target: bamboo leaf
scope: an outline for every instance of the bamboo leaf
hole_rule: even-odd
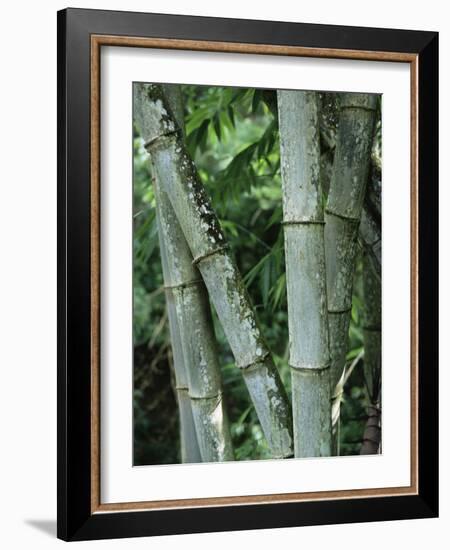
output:
[[[271,275],[272,265],[271,258],[269,258],[269,261],[265,262],[264,266],[262,270],[261,281],[261,290],[263,301],[264,307],[267,307],[268,300],[271,283]]]
[[[227,109],[228,115],[232,125],[235,129],[235,120],[233,107],[230,104]]]
[[[194,111],[189,117],[188,115],[188,120],[186,126],[186,134],[189,135],[196,129],[203,124],[204,121],[210,118],[210,110],[207,106],[203,108],[199,108]]]
[[[269,260],[272,253],[273,252],[270,252],[261,258],[261,259],[244,277],[244,281],[247,287],[250,287],[251,285],[264,267],[264,266]]]
[[[202,123],[198,131],[196,138],[196,146],[202,151],[204,151],[206,147],[207,134],[210,123],[210,119],[205,119]]]
[[[228,115],[228,110],[222,110],[219,115],[220,119],[220,123],[222,124],[223,128],[225,128],[230,132],[232,132],[234,128],[232,124]]]
[[[280,305],[282,297],[285,295],[286,289],[286,274],[282,273],[279,277],[272,291],[272,309],[274,310]]]
[[[275,224],[280,224],[282,220],[282,208],[280,205],[275,207],[273,212],[266,226],[266,229],[268,229],[274,225]]]
[[[221,141],[221,126],[220,119],[218,114],[216,114],[213,120],[214,129],[218,140]]]
[[[251,109],[253,114],[256,114],[257,111],[260,103],[262,99],[262,90],[258,89],[255,89],[253,94],[252,105]]]

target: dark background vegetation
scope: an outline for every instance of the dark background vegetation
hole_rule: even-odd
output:
[[[286,388],[290,394],[290,376],[288,364],[288,328],[283,241],[279,142],[275,91],[185,85],[184,90],[187,144],[229,242],[247,286],[266,339]],[[180,462],[177,406],[175,397],[171,350],[155,219],[155,206],[148,159],[140,138],[135,135],[134,144],[134,451],[134,465],[176,463]],[[235,366],[231,352],[216,316],[213,311],[223,382],[224,394],[229,415],[236,460],[271,458],[270,454],[240,372]],[[359,453],[366,416],[366,397],[361,359],[354,369],[346,385],[341,411],[341,455]],[[321,94],[322,112],[322,167],[323,187],[326,192],[332,159],[337,119],[338,94]],[[360,322],[362,310],[361,263],[358,259],[355,280],[348,360],[352,361],[362,351],[362,334]]]

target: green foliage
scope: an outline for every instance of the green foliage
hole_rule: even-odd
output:
[[[280,159],[276,97],[275,91],[186,85],[183,89],[185,106],[186,142],[229,242],[257,313],[259,322],[285,386],[290,394],[290,373],[288,365],[288,328],[282,222]],[[178,461],[177,412],[173,395],[156,382],[155,373],[167,382],[171,380],[169,369],[171,359],[155,213],[155,207],[148,156],[139,137],[134,137],[134,268],[134,309],[133,322],[135,353],[134,378],[135,464],[158,464]],[[236,367],[221,326],[214,312],[213,317],[223,378],[224,396],[230,419],[232,436],[237,460],[269,458],[270,454],[240,372]],[[364,383],[360,364],[354,370],[345,393],[342,410],[343,426],[341,432],[343,454],[358,453],[364,425]],[[349,361],[358,354],[362,346],[360,322],[362,301],[361,285],[357,282],[351,323]],[[154,373],[149,377],[149,363]]]

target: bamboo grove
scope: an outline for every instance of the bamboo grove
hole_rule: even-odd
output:
[[[168,321],[170,340],[162,348],[172,364],[170,385],[176,393],[177,415],[166,411],[166,417],[178,425],[181,462],[212,462],[254,458],[253,454],[233,444],[253,417],[252,432],[261,443],[262,458],[318,457],[346,454],[342,447],[346,394],[349,390],[362,398],[361,435],[352,450],[368,455],[381,452],[381,103],[377,95],[355,93],[325,94],[316,92],[256,90],[135,83],[133,87],[135,136],[140,149],[141,191],[148,205],[135,213],[135,260],[148,282],[153,256],[161,263],[162,285],[151,292],[165,296],[162,320],[142,339],[150,349]],[[262,119],[257,132],[217,168],[208,157],[208,145],[213,139],[217,149],[233,145],[233,134],[254,131],[250,121]],[[233,237],[244,234],[262,253],[251,266],[242,261]],[[261,233],[271,235],[269,244],[239,222],[239,216],[251,215],[254,225],[270,211]],[[152,430],[147,421],[163,410],[157,400],[143,413],[142,431]],[[254,212],[245,212],[244,196],[253,190],[262,206]],[[240,388],[240,400],[249,404],[236,416],[229,387]],[[283,357],[268,344],[267,333],[272,340],[286,339]],[[261,303],[256,303],[250,288],[257,279],[261,286]],[[147,364],[140,374],[140,388],[150,384]],[[232,204],[236,215],[232,223],[224,214],[224,204]],[[286,323],[275,321],[283,301],[287,309]],[[218,340],[223,341],[228,354],[226,367]],[[359,345],[350,349],[351,334],[359,339]],[[349,386],[356,374],[360,382],[359,388]],[[152,255],[157,239],[160,257]],[[135,317],[139,315],[135,288]]]

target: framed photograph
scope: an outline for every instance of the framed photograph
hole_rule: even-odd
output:
[[[64,541],[433,517],[438,515],[438,360],[437,220],[438,182],[438,34],[433,32],[350,27],[75,9],[58,12],[58,535]]]

